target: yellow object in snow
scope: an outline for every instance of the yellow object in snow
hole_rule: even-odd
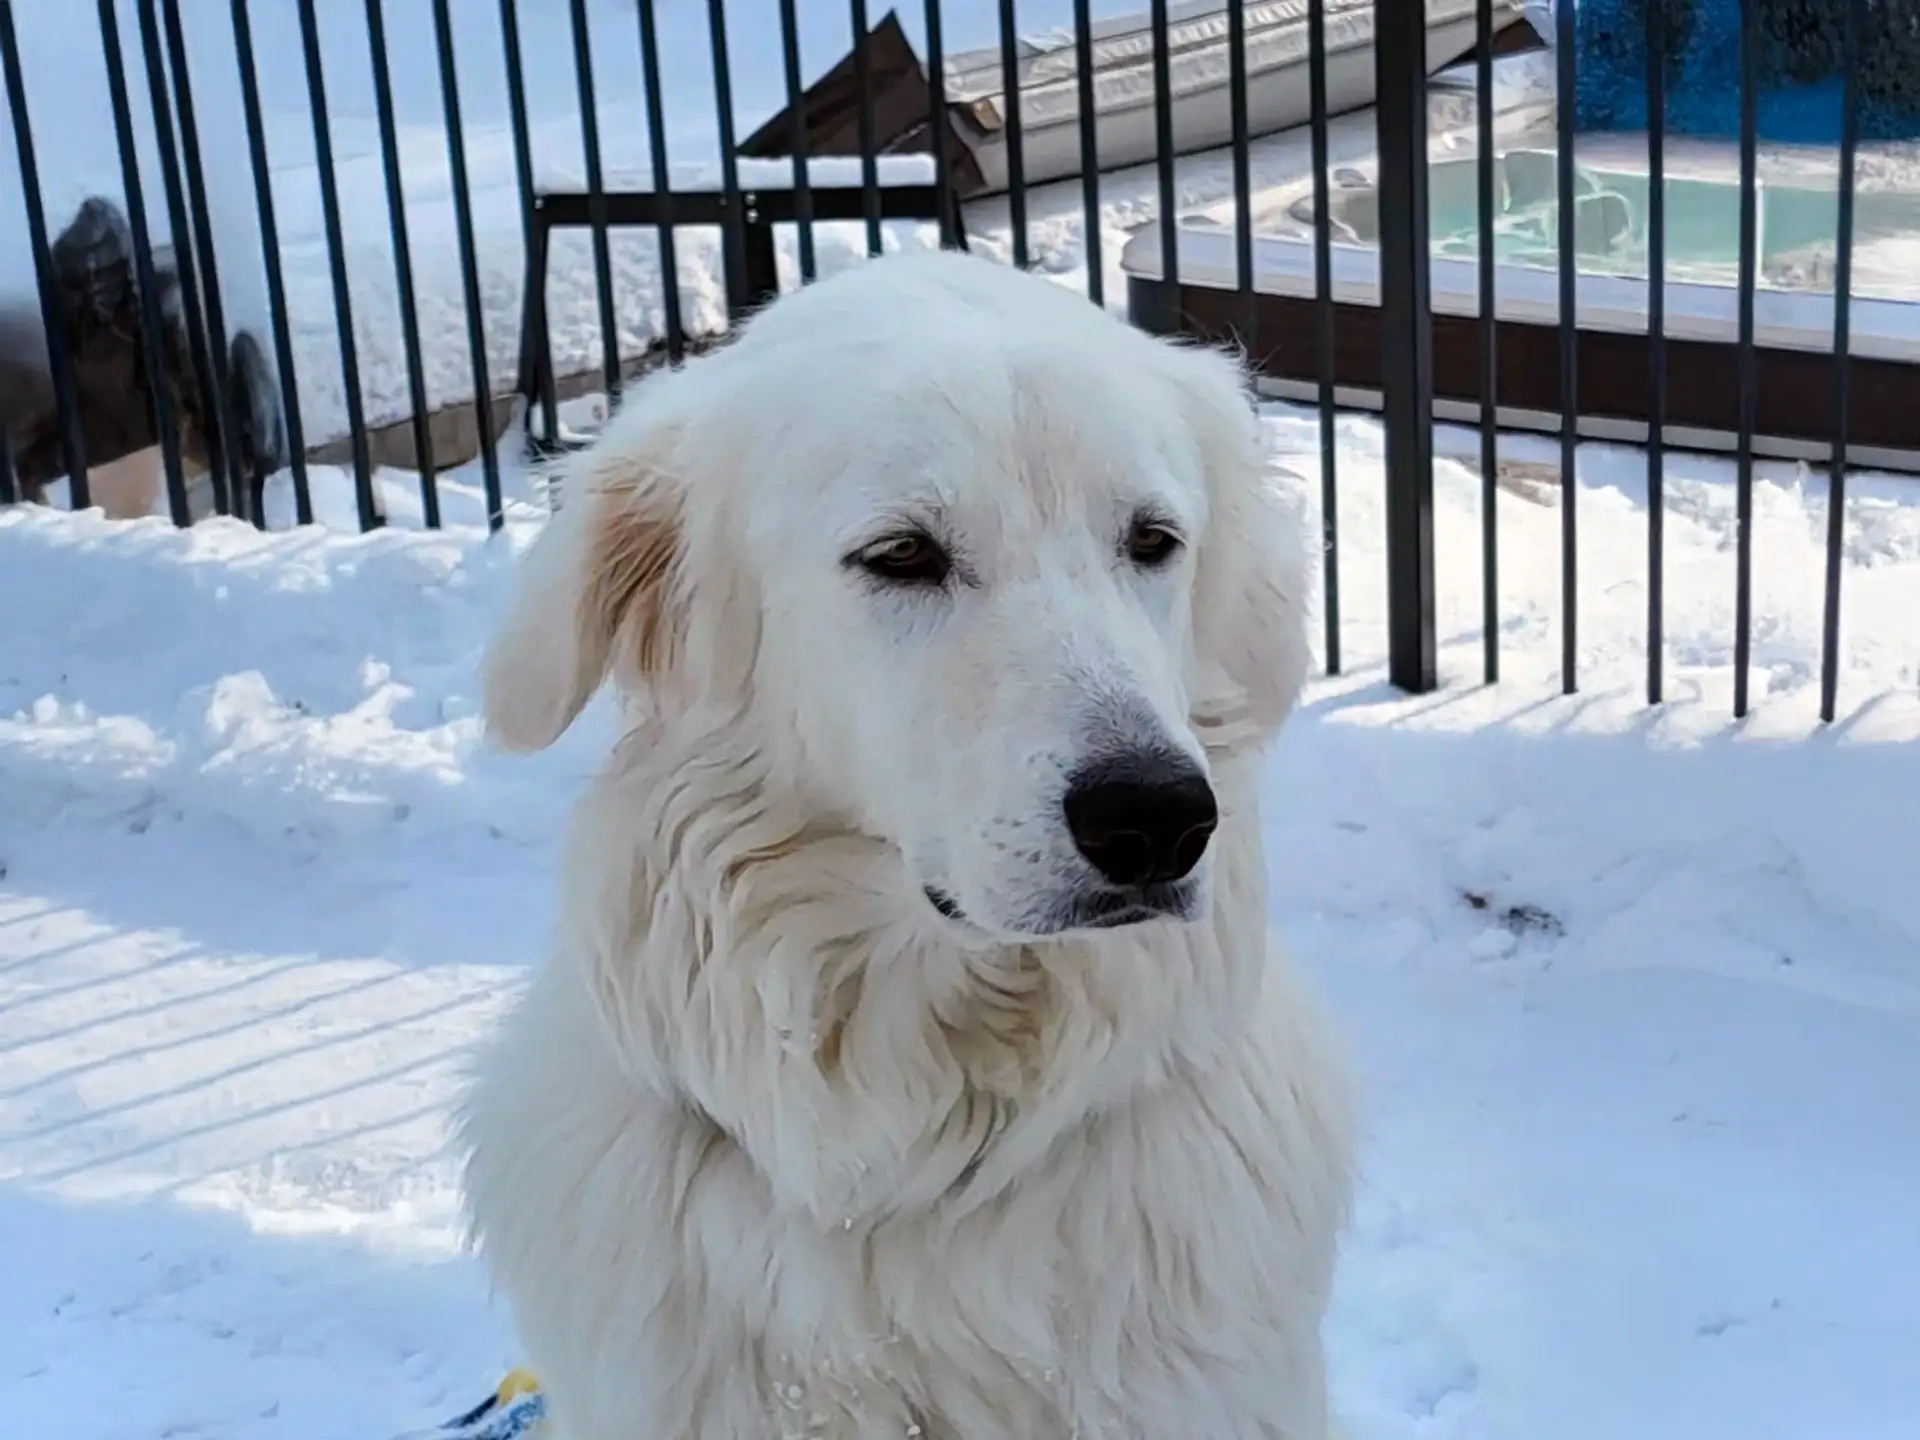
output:
[[[529,1370],[522,1368],[514,1368],[503,1380],[496,1391],[496,1400],[500,1403],[506,1403],[523,1395],[534,1393],[540,1389],[538,1382]]]

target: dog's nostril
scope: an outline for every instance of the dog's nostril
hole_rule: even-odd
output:
[[[1088,766],[1071,779],[1064,801],[1067,825],[1079,851],[1105,878],[1118,885],[1135,886],[1174,881],[1191,872],[1202,858],[1219,819],[1215,798],[1203,773],[1186,757],[1159,752],[1120,756]]]
[[[1204,822],[1190,827],[1177,841],[1172,856],[1176,874],[1181,875],[1188,873],[1198,864],[1206,849],[1215,826],[1215,820],[1210,818]]]

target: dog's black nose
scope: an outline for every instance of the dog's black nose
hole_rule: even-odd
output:
[[[1108,880],[1125,887],[1177,881],[1198,865],[1218,821],[1217,803],[1206,777],[1190,759],[1161,750],[1104,759],[1082,769],[1071,778],[1063,804],[1069,830],[1081,854]]]

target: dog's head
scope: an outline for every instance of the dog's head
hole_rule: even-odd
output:
[[[879,260],[776,303],[724,352],[647,383],[565,478],[563,507],[537,545],[487,663],[486,714],[493,736],[514,749],[552,742],[610,673],[642,713],[670,726],[749,726],[759,773],[791,788],[809,817],[854,828],[897,849],[902,898],[996,938],[1043,936],[1196,915],[1205,907],[1218,763],[1267,740],[1292,706],[1305,676],[1304,554],[1297,520],[1268,480],[1242,375],[1226,356],[1151,340],[1051,283],[976,260],[947,255]]]

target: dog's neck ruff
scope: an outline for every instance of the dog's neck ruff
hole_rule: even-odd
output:
[[[680,738],[652,725],[631,734],[581,802],[571,841],[567,914],[577,928],[562,947],[600,1020],[600,1029],[630,1083],[706,1115],[764,1174],[778,1203],[844,1228],[940,1206],[959,1212],[990,1200],[1073,1125],[1186,1067],[1203,1067],[1242,1027],[1262,979],[1264,947],[1224,939],[1263,935],[1263,926],[1222,923],[1230,906],[1265,914],[1265,878],[1253,813],[1223,813],[1210,914],[1193,924],[1151,923],[1103,934],[1015,945],[971,939],[937,915],[906,878],[893,847],[807,813],[795,795],[770,783],[748,728],[739,723]]]

